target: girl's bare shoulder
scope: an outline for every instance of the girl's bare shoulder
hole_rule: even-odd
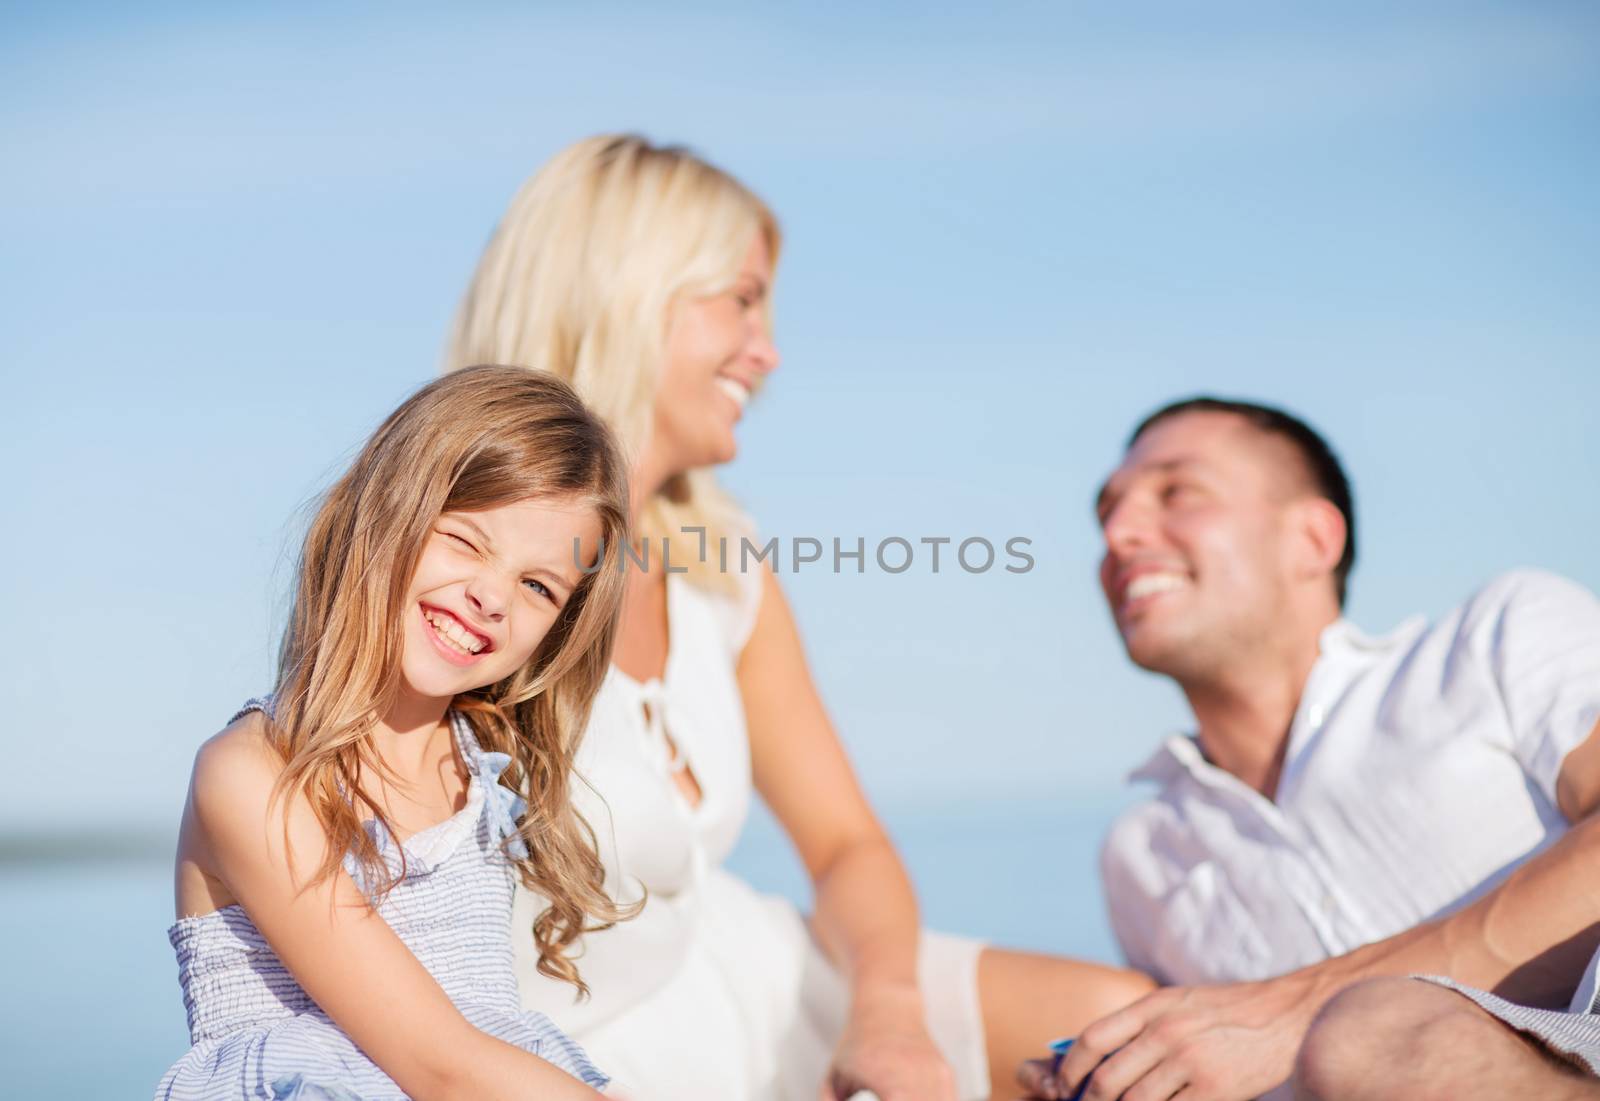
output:
[[[266,718],[260,711],[252,711],[240,716],[201,745],[196,754],[191,781],[190,800],[198,820],[206,827],[240,815],[258,816],[270,800],[276,782],[284,767],[283,759],[269,738]]]
[[[265,835],[261,828],[282,763],[268,738],[266,719],[257,711],[242,715],[203,743],[197,751],[178,840],[176,876],[177,916],[182,917],[209,913],[237,901],[222,872],[226,862],[220,854],[236,850],[240,839]]]

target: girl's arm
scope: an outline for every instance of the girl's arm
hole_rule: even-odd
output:
[[[409,1095],[421,1101],[452,1101],[456,1099],[597,1099],[600,1095],[547,1061],[472,1028],[428,972],[381,917],[368,909],[356,883],[343,871],[314,886],[306,886],[327,852],[327,839],[303,795],[291,795],[286,829],[281,802],[268,805],[282,762],[263,736],[263,718],[254,714],[240,720],[200,748],[189,792],[201,857],[239,903],[298,982],[339,1027]]]
[[[920,929],[914,894],[902,864],[868,804],[810,678],[796,624],[773,573],[762,570],[763,591],[756,624],[739,660],[738,677],[747,718],[755,785],[794,843],[815,887],[814,929],[825,950],[848,976],[853,997],[846,1032],[835,1059],[832,1089],[839,1098],[868,1086],[886,1101],[954,1098],[953,1076],[928,1036],[916,969]]]

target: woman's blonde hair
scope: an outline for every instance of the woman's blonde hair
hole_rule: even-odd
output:
[[[616,432],[626,451],[636,459],[651,430],[654,399],[671,304],[678,296],[719,294],[734,284],[746,252],[759,232],[775,264],[781,241],[778,223],[766,204],[734,178],[679,146],[656,146],[634,135],[603,135],[582,140],[560,152],[523,185],[511,203],[482,256],[459,311],[445,359],[446,371],[483,361],[546,369],[566,380]],[[714,481],[708,468],[674,478],[641,512],[638,535],[671,541],[674,562],[689,566],[689,576],[713,588],[732,584],[700,560],[701,538],[682,529],[704,527],[710,540],[744,533],[739,512]]]
[[[533,926],[541,972],[585,988],[565,951],[582,933],[625,917],[606,895],[593,832],[572,807],[569,787],[577,744],[608,665],[624,583],[616,556],[627,538],[626,470],[609,431],[566,384],[546,373],[482,365],[445,376],[424,387],[389,416],[320,504],[305,538],[290,619],[282,644],[268,735],[287,762],[277,790],[305,794],[331,842],[319,879],[336,873],[345,853],[354,853],[377,899],[396,882],[358,815],[357,802],[387,830],[391,823],[360,779],[392,774],[374,752],[369,731],[399,696],[407,591],[437,517],[448,511],[478,511],[533,498],[572,501],[594,510],[602,533],[600,568],[586,574],[529,662],[501,681],[457,697],[452,705],[470,723],[484,749],[511,755],[505,781],[528,800],[519,828],[529,855],[516,861],[521,880],[550,902]]]

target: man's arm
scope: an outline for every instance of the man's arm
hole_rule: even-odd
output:
[[[1563,1005],[1570,997],[1588,959],[1600,943],[1600,759],[1599,722],[1585,740],[1564,758],[1556,789],[1562,812],[1576,824],[1559,841],[1515,870],[1497,889],[1458,912],[1340,956],[1264,982],[1160,990],[1085,1029],[1052,1082],[1036,1064],[1024,1072],[1025,1083],[1037,1097],[1070,1097],[1090,1071],[1095,1072],[1084,1101],[1107,1101],[1140,1084],[1153,1097],[1168,1098],[1187,1086],[1183,1101],[1247,1101],[1288,1079],[1298,1047],[1313,1017],[1332,996],[1360,978],[1437,972],[1531,1005]]]

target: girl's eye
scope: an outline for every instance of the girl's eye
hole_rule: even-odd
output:
[[[440,534],[443,534],[446,538],[454,541],[471,550],[476,550],[472,543],[457,534],[447,531],[441,530]]]
[[[548,587],[536,579],[529,578],[524,580],[524,584],[530,587],[531,591],[554,602],[554,595]]]
[[[1162,493],[1163,501],[1181,500],[1193,494],[1194,487],[1184,483],[1175,483],[1167,486]]]

